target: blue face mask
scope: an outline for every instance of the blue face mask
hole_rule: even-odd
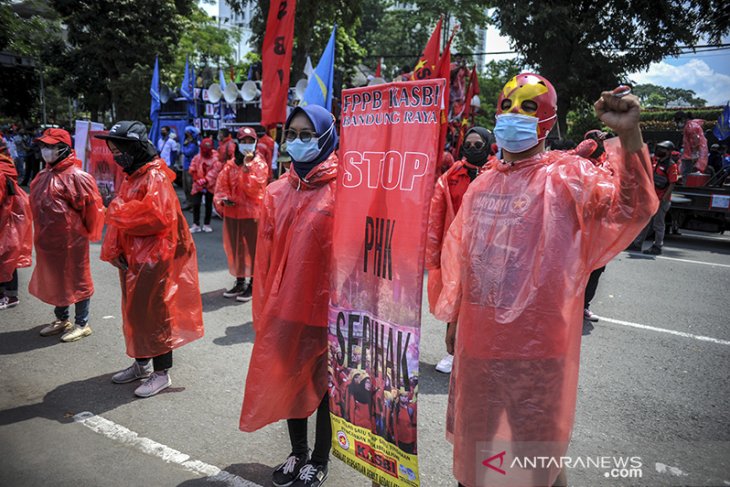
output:
[[[496,116],[496,125],[493,133],[496,139],[497,144],[500,148],[512,153],[521,153],[534,147],[539,143],[537,132],[539,118],[520,114],[507,113]]]
[[[305,163],[313,161],[320,154],[320,139],[328,137],[335,124],[332,124],[325,133],[318,137],[314,137],[307,142],[303,142],[298,136],[295,140],[287,141],[287,151],[294,162]]]

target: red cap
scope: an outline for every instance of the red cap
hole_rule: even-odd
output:
[[[242,127],[237,130],[236,138],[240,140],[246,137],[251,137],[255,139],[255,140],[258,139],[256,132],[253,128],[249,127]]]
[[[37,139],[39,141],[46,144],[50,145],[54,145],[59,143],[63,143],[69,146],[72,146],[71,135],[65,130],[57,128],[49,128],[44,131],[42,136]]]
[[[206,138],[201,141],[201,148],[208,149],[212,149],[213,147],[213,143],[212,138]]]

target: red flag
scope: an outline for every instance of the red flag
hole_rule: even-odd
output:
[[[431,79],[437,77],[437,70],[439,62],[439,52],[441,34],[442,18],[440,18],[417,64],[414,68],[411,76],[411,80],[416,80]]]
[[[451,61],[450,46],[454,36],[458,30],[458,24],[453,30],[451,35],[439,59],[437,72],[436,76],[446,80],[445,93],[446,104],[441,111],[440,127],[439,150],[438,155],[439,167],[442,159],[449,125],[449,97],[450,89],[451,67]]]
[[[382,62],[383,58],[381,57],[379,60],[376,70],[375,75],[376,78],[381,78],[381,72]]]
[[[472,98],[480,93],[479,83],[475,64],[470,74],[470,78],[465,99],[465,106],[463,111],[459,128],[459,136],[456,148],[456,153],[458,154],[464,139],[465,134],[468,127],[472,109],[471,104]]]
[[[261,126],[268,127],[285,122],[291,63],[296,0],[272,0],[270,4],[264,41],[262,48],[262,65]]]

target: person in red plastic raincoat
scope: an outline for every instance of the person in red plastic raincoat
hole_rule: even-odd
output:
[[[193,212],[193,224],[190,228],[191,233],[198,233],[202,231],[208,233],[213,231],[210,225],[212,214],[214,194],[218,175],[223,165],[228,159],[219,159],[219,152],[213,151],[213,142],[211,138],[207,138],[202,140],[200,147],[200,152],[193,157],[190,165],[189,172],[192,177],[193,182],[191,193]],[[200,226],[200,210],[203,198],[205,201],[205,207],[204,224],[202,228]]]
[[[437,179],[430,205],[429,220],[427,237],[425,266],[428,272],[428,281],[427,286],[429,306],[431,313],[435,311],[435,306],[442,288],[440,264],[442,243],[450,225],[459,209],[464,194],[471,183],[486,169],[488,160],[491,154],[491,145],[494,139],[490,131],[482,127],[473,127],[467,131],[462,149],[464,158],[454,164],[442,175]],[[446,374],[451,372],[454,355],[448,354],[436,365],[436,370]]]
[[[222,295],[228,298],[235,298],[239,301],[246,302],[252,299],[253,277],[253,265],[255,257],[257,229],[257,221],[260,217],[264,191],[268,180],[269,169],[265,161],[256,151],[256,131],[249,127],[241,127],[237,133],[238,147],[233,158],[225,163],[217,178],[214,201],[218,212],[223,218],[223,243],[228,262],[229,271],[236,279],[234,286]],[[247,286],[245,278],[251,278]]]
[[[10,155],[4,138],[0,137],[0,227],[2,231],[0,235],[0,310],[15,307],[20,303],[17,296],[18,288],[18,277],[17,268],[30,266],[32,262],[32,214],[28,196],[20,187],[17,182],[17,172],[13,159]]]
[[[594,106],[601,121],[619,135],[604,143],[613,173],[594,166],[591,161],[563,151],[545,151],[544,141],[556,118],[557,95],[549,81],[539,75],[523,73],[510,80],[500,93],[494,134],[504,158],[470,185],[444,242],[441,259],[443,287],[434,315],[451,324],[446,347],[455,354],[450,395],[453,423],[454,475],[465,486],[504,485],[538,486],[565,485],[565,477],[555,462],[546,462],[543,468],[513,462],[518,457],[562,457],[567,452],[575,412],[584,292],[590,271],[604,265],[627,246],[655,212],[658,204],[651,177],[651,162],[639,128],[639,104],[636,96],[604,92]]]
[[[47,336],[63,333],[61,340],[65,342],[75,341],[91,334],[92,330],[88,324],[90,299],[94,292],[89,260],[89,242],[101,240],[104,221],[104,206],[94,178],[80,169],[79,161],[71,147],[72,143],[69,133],[62,129],[48,128],[38,140],[46,166],[33,180],[30,187],[30,199],[33,216],[36,263],[29,285],[29,292],[41,300],[54,306],[55,320],[40,330],[40,335]],[[69,322],[69,306],[75,303],[75,324]]]
[[[145,125],[136,121],[120,121],[113,126],[108,134],[95,136],[106,141],[116,163],[122,168],[126,175],[107,212],[107,233],[102,245],[101,259],[118,267],[122,293],[122,316],[127,355],[135,359],[131,366],[113,375],[112,382],[120,384],[144,378],[148,379],[133,391],[139,397],[153,396],[171,385],[169,370],[172,366],[172,351],[203,336],[202,306],[198,280],[196,249],[172,184],[175,174],[158,155],[153,144],[147,138]]]
[[[707,167],[709,154],[707,141],[703,131],[703,126],[704,120],[700,119],[692,119],[692,114],[682,111],[677,111],[674,117],[678,129],[683,131],[683,137],[681,159],[681,173],[683,181],[686,181],[687,175],[694,171],[704,172]]]
[[[292,170],[268,186],[264,194],[263,208],[258,230],[253,293],[253,324],[256,336],[247,377],[239,428],[244,431],[254,431],[266,425],[283,419],[287,421],[292,450],[286,461],[273,471],[273,485],[319,485],[327,475],[327,466],[332,436],[327,389],[327,328],[332,249],[333,214],[337,169],[337,158],[334,152],[338,139],[332,114],[320,106],[295,107],[285,125],[288,152],[292,159]],[[312,458],[308,459],[307,418],[317,410],[316,440]]]
[[[233,138],[228,128],[223,127],[218,132],[217,138],[219,142],[217,150],[218,160],[223,163],[229,160],[234,156],[236,149],[236,142]]]

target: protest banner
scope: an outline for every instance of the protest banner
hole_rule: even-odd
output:
[[[334,253],[328,324],[330,405],[333,428],[333,455],[383,486],[413,487],[420,484],[417,455],[417,403],[419,347],[425,243],[429,207],[438,159],[440,112],[444,105],[444,79],[376,85],[344,91],[342,96],[340,158],[334,216],[333,243]]]
[[[108,206],[111,201],[115,196],[124,178],[124,174],[120,167],[115,162],[105,140],[95,138],[95,135],[106,135],[109,131],[89,131],[88,136],[87,165],[89,173],[95,178],[97,185],[105,206]]]

